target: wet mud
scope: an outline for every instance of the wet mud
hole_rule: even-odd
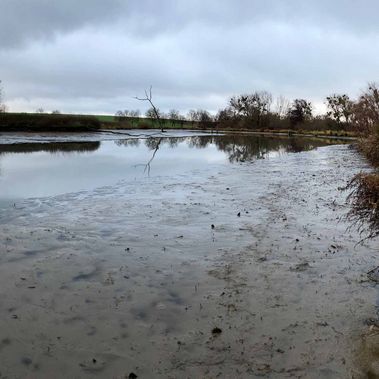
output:
[[[338,190],[355,174],[366,167],[355,151],[342,144],[307,151],[273,155],[269,159],[237,160],[232,164],[206,165],[178,172],[162,172],[155,176],[143,176],[90,190],[40,198],[18,200],[15,205],[2,207],[0,217],[0,281],[0,337],[1,377],[16,378],[307,378],[365,378],[375,374],[375,346],[377,289],[365,274],[378,264],[378,247],[373,241],[358,245],[359,236],[342,218],[347,213],[346,194]]]

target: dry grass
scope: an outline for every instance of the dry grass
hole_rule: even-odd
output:
[[[373,238],[379,235],[379,174],[375,173],[360,173],[353,178],[348,185],[347,189],[353,190],[348,197],[348,201],[350,202],[352,207],[347,216],[348,220],[352,222],[358,229],[361,235],[366,235],[364,239]]]
[[[373,133],[366,138],[360,141],[359,147],[362,152],[374,166],[379,167],[379,126]]]

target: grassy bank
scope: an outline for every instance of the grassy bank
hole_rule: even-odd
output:
[[[0,113],[0,132],[81,132],[96,131],[101,128],[101,122],[96,117],[90,116],[64,115],[56,114],[30,114],[22,113],[18,114],[14,113]]]
[[[129,117],[120,119],[119,117],[108,115],[80,115],[56,114],[15,113],[0,113],[0,131],[5,132],[72,132],[95,131],[102,129],[114,130],[121,129],[161,129],[161,126],[156,119],[141,117]],[[212,131],[245,132],[292,134],[316,136],[355,137],[356,133],[352,130],[336,129],[330,129],[324,126],[318,127],[321,125],[300,125],[295,129],[286,127],[279,124],[275,126],[256,128],[232,124],[225,124],[217,122],[209,122],[203,123],[196,121],[160,119],[164,129],[168,130],[183,129]]]
[[[372,132],[360,139],[358,146],[359,150],[368,160],[372,164],[374,168],[373,172],[369,173],[361,173],[355,176],[349,184],[347,188],[353,190],[349,196],[352,206],[352,208],[348,215],[349,218],[367,238],[372,238],[379,235],[379,125],[371,131]]]

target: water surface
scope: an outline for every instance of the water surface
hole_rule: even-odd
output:
[[[121,180],[132,181],[145,176],[155,177],[164,175],[186,173],[193,170],[200,170],[204,167],[225,165],[249,162],[259,159],[267,159],[289,153],[311,150],[332,143],[339,142],[319,139],[253,136],[243,135],[165,137],[134,138],[122,139],[117,134],[114,140],[109,140],[109,136],[103,141],[87,141],[95,138],[94,135],[74,136],[77,142],[54,142],[54,136],[40,137],[15,134],[12,139],[8,134],[6,144],[0,144],[0,200],[14,201],[18,199],[50,196],[93,189],[114,184]],[[56,136],[60,141],[64,137]]]

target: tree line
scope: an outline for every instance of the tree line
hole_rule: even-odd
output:
[[[274,129],[285,130],[303,129],[308,130],[334,130],[357,131],[361,133],[368,133],[373,126],[379,122],[379,88],[377,84],[371,82],[356,100],[345,94],[334,93],[324,99],[327,110],[325,114],[315,115],[313,104],[306,99],[300,98],[291,101],[282,96],[274,99],[271,93],[264,91],[256,91],[251,93],[234,96],[229,99],[227,106],[221,109],[214,115],[203,109],[191,110],[185,115],[173,108],[166,114],[156,107],[151,107],[145,112],[144,117],[155,120],[158,116],[165,123],[177,124],[187,122],[209,128],[268,130]],[[133,123],[133,119],[137,119],[142,116],[140,110],[125,110],[116,112],[116,120],[120,122],[125,121]]]
[[[355,99],[350,98],[348,94],[339,94],[335,93],[325,98],[325,104],[327,108],[327,113],[320,115],[314,115],[314,105],[306,99],[299,98],[291,101],[282,96],[274,99],[271,93],[264,91],[256,91],[251,93],[234,96],[229,99],[226,107],[220,109],[215,116],[204,109],[192,109],[185,115],[175,109],[171,109],[168,113],[163,112],[150,101],[151,107],[143,114],[147,118],[159,121],[160,126],[169,124],[188,127],[189,122],[193,127],[198,126],[205,128],[266,130],[289,130],[293,129],[316,130],[336,130],[357,131],[362,134],[369,134],[375,126],[379,124],[379,85],[371,82],[363,92]],[[135,127],[139,127],[140,110],[118,110],[115,115],[116,121],[128,123]],[[0,113],[5,113],[7,109],[3,101],[3,92],[0,80]],[[151,100],[151,88],[150,92],[146,92],[146,98],[138,100]],[[44,109],[40,108],[35,113],[44,113]],[[59,110],[54,110],[52,114],[60,114]]]

